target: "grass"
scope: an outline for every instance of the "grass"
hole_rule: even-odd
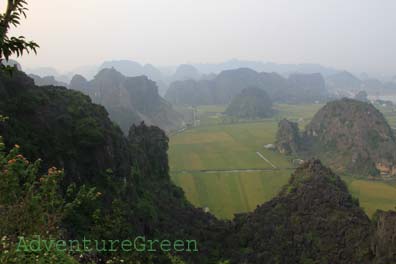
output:
[[[216,169],[234,169],[271,168],[271,166],[260,158],[256,153],[258,151],[271,161],[278,167],[291,167],[290,163],[282,154],[271,151],[264,148],[265,144],[274,143],[277,124],[274,120],[256,123],[246,123],[206,126],[199,127],[171,137],[171,147],[169,151],[170,165],[172,171],[185,170]]]
[[[358,197],[360,202],[360,206],[365,210],[370,218],[377,209],[386,210],[394,210],[396,206],[396,188],[390,184],[383,182],[370,181],[366,180],[348,179],[350,180],[346,180],[349,189],[353,196]]]
[[[269,200],[277,194],[282,186],[286,184],[292,172],[290,158],[273,151],[265,149],[264,144],[274,143],[278,122],[283,118],[299,122],[300,128],[304,128],[311,118],[323,106],[318,104],[310,105],[274,105],[277,112],[273,118],[240,122],[227,120],[220,114],[225,110],[225,106],[199,106],[197,110],[200,121],[200,126],[172,136],[170,140],[169,158],[172,178],[175,183],[183,188],[188,199],[195,205],[199,207],[208,207],[210,211],[220,218],[231,218],[236,213],[251,211],[258,205]],[[372,181],[343,176],[352,194],[360,200],[361,207],[371,216],[376,209],[390,210],[396,206],[396,187],[389,183]],[[214,172],[210,173],[198,172],[200,170],[264,169],[272,169],[271,165],[266,162],[257,155],[257,150],[282,170],[251,172]],[[396,113],[380,108],[391,125],[396,125]]]
[[[291,171],[280,171],[269,172],[265,171],[261,172],[221,173],[177,173],[172,176],[175,183],[183,188],[186,194],[188,200],[198,207],[208,207],[212,213],[221,218],[231,218],[236,213],[251,211],[255,209],[257,205],[269,200],[277,194],[282,186],[288,182]]]

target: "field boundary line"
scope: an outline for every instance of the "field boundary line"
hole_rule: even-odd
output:
[[[257,151],[256,154],[265,161],[269,164],[275,169],[277,169],[277,166],[275,165],[261,154],[261,153]]]
[[[275,171],[288,170],[292,170],[296,169],[295,167],[291,167],[289,168],[275,168],[277,169],[271,168],[267,168],[259,169],[261,168],[241,169],[215,169],[211,170],[207,169],[199,170],[173,170],[169,172],[171,173],[209,173],[207,174],[214,173],[238,173],[245,172],[249,173],[258,172]]]

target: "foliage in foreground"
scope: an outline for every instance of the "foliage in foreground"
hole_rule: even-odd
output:
[[[0,263],[77,263],[74,259],[66,253],[53,250],[49,252],[45,251],[39,252],[21,252],[16,249],[19,241],[18,237],[24,237],[25,240],[32,239],[39,235],[41,238],[56,239],[62,237],[63,231],[60,225],[62,219],[75,213],[75,208],[78,208],[83,202],[96,199],[98,195],[94,189],[88,189],[82,186],[72,200],[68,202],[61,195],[59,191],[59,182],[64,172],[52,166],[45,175],[39,175],[40,159],[32,163],[24,157],[19,151],[20,147],[16,145],[8,152],[5,151],[5,146],[0,136],[0,232],[1,236],[0,253]]]
[[[22,56],[24,52],[28,53],[32,50],[35,54],[39,46],[36,42],[32,41],[27,41],[24,36],[20,36],[16,37],[12,36],[10,37],[8,33],[11,26],[17,27],[20,23],[20,19],[23,17],[26,18],[27,5],[27,1],[23,0],[8,0],[6,10],[3,14],[0,14],[0,69],[12,72],[15,69],[11,66],[7,65],[3,63],[4,59],[7,63],[11,55],[16,55],[17,57]]]

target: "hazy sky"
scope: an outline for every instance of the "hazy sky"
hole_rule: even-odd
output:
[[[12,30],[14,34],[23,34],[39,43],[41,47],[37,56],[25,56],[21,61],[24,66],[53,66],[61,70],[68,70],[83,65],[98,64],[104,60],[115,59],[130,59],[143,63],[150,63],[158,65],[167,65],[194,62],[219,62],[233,58],[253,60],[270,61],[280,63],[317,63],[358,72],[396,74],[396,0],[390,0],[145,0],[30,0],[28,18],[18,30]],[[6,1],[2,0],[2,9]]]

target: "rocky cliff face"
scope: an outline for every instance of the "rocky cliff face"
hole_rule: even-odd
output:
[[[69,88],[75,90],[81,90],[83,93],[88,94],[90,88],[88,80],[83,76],[78,74],[74,75],[69,84]]]
[[[317,112],[305,129],[303,134],[299,134],[296,124],[286,121],[282,121],[279,125],[276,144],[279,151],[286,154],[296,153],[305,159],[315,156],[319,158],[327,165],[338,172],[346,172],[358,175],[371,176],[375,176],[381,174],[396,175],[396,143],[394,135],[390,127],[382,114],[372,104],[350,99],[343,99],[330,102]]]
[[[276,136],[276,140],[275,145],[278,150],[280,153],[288,155],[293,154],[297,154],[301,149],[302,142],[298,126],[298,124],[294,122],[289,121],[285,119],[284,119],[279,122],[278,126],[278,130]]]
[[[144,76],[130,77],[125,77],[113,68],[111,69],[104,69],[99,72],[92,81],[88,82],[80,77],[75,75],[70,85],[70,88],[82,91],[90,96],[94,102],[105,106],[109,113],[111,118],[119,125],[126,135],[130,126],[139,122],[144,121],[149,124],[156,125],[168,132],[182,127],[183,117],[173,109],[171,105],[159,96],[158,92],[158,88],[155,83]]]
[[[396,262],[396,239],[395,241],[396,234],[396,212],[392,211],[385,212],[383,211],[377,211],[374,217],[375,225],[376,230],[374,234],[374,238],[372,244],[372,248],[375,253],[377,257],[375,263],[379,263],[383,264]]]
[[[375,175],[379,172],[394,174],[396,162],[396,144],[393,132],[382,114],[371,104],[349,99],[344,99],[328,103],[315,115],[305,130],[304,140],[311,143],[311,152],[320,157],[333,168],[339,171],[346,171],[366,175]]]

